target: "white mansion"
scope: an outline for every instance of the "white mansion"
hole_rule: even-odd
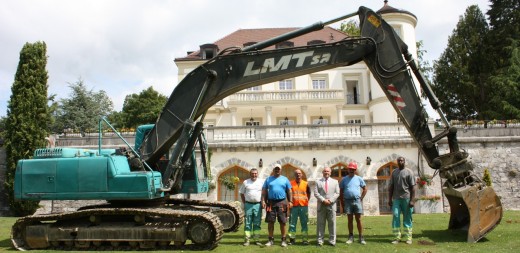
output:
[[[433,174],[404,126],[400,124],[396,113],[365,64],[361,62],[352,66],[342,67],[258,86],[231,95],[210,108],[204,120],[207,130],[206,135],[211,153],[210,162],[213,181],[217,187],[209,195],[209,200],[239,200],[238,189],[228,190],[219,183],[221,178],[229,176],[239,177],[241,181],[248,178],[250,168],[259,168],[259,178],[265,179],[271,172],[273,164],[280,163],[283,168],[282,173],[292,179],[294,169],[301,169],[312,186],[314,181],[321,176],[321,171],[327,166],[332,168],[334,178],[339,180],[346,174],[344,169],[349,162],[357,162],[359,175],[367,181],[368,193],[364,202],[365,214],[372,215],[389,212],[387,201],[387,181],[392,170],[397,166],[395,161],[398,156],[406,157],[408,167],[414,171],[423,170],[425,174]],[[266,28],[262,29],[242,29],[234,32],[213,43],[200,45],[200,49],[176,60],[180,81],[192,70],[228,47],[237,46],[244,47],[292,31],[298,28]],[[379,12],[408,45],[410,52],[416,52],[415,27],[418,20],[412,13],[394,8],[385,3]],[[302,46],[344,39],[349,36],[329,26],[322,30],[280,43],[267,49]],[[440,194],[440,181],[426,190],[420,190],[418,195],[427,194]],[[312,196],[310,204],[310,215],[315,216],[316,199]],[[432,212],[440,212],[442,206],[438,205]]]

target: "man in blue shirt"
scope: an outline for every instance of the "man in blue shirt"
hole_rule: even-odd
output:
[[[267,247],[274,245],[274,224],[277,218],[280,224],[280,228],[282,236],[282,240],[281,247],[287,247],[286,236],[286,226],[288,209],[292,203],[291,185],[287,177],[281,175],[281,164],[275,164],[273,171],[273,175],[266,179],[262,188],[262,207],[266,209],[266,218],[265,220],[268,224],[268,230],[269,240],[266,244]]]
[[[359,242],[364,245],[366,244],[362,232],[363,227],[361,221],[361,216],[363,212],[362,202],[367,192],[366,184],[363,179],[355,174],[357,169],[357,164],[353,162],[350,162],[347,167],[348,171],[348,175],[344,177],[341,181],[340,185],[341,193],[343,196],[345,207],[345,212],[347,213],[349,234],[348,239],[346,243],[350,244],[354,241],[353,230],[353,217],[355,216],[358,231],[359,235]]]

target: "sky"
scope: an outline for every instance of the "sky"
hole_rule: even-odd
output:
[[[377,11],[384,5],[383,0],[297,0],[212,0],[146,0],[2,0],[0,11],[0,117],[7,116],[7,106],[22,47],[27,42],[43,41],[47,44],[48,94],[56,94],[58,99],[70,97],[71,91],[69,85],[80,80],[90,89],[96,92],[104,89],[113,102],[115,110],[120,111],[126,95],[138,93],[151,86],[162,94],[169,96],[177,83],[177,68],[173,59],[185,56],[188,51],[198,50],[200,45],[213,42],[239,29],[290,27],[304,27],[319,21],[327,21],[356,11],[360,5]],[[388,5],[411,12],[417,17],[416,36],[417,41],[422,40],[426,51],[425,59],[431,62],[439,57],[446,47],[448,38],[468,6],[477,4],[484,15],[489,8],[489,1],[483,0],[389,0]],[[331,26],[339,29],[340,22]]]

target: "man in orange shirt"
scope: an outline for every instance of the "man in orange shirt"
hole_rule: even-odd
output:
[[[307,181],[303,180],[303,174],[301,170],[297,169],[294,173],[295,177],[295,180],[290,181],[292,194],[292,203],[290,203],[291,209],[290,208],[289,232],[289,236],[290,240],[289,244],[295,244],[296,229],[298,218],[300,219],[303,244],[308,246],[308,204],[310,196],[310,189],[308,185]]]

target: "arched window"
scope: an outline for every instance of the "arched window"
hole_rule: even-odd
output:
[[[227,170],[220,175],[218,179],[218,201],[239,201],[240,197],[238,191],[244,180],[249,179],[249,171],[240,167],[236,166]],[[226,177],[238,177],[240,180],[236,185],[234,190],[230,190],[222,184],[221,179]]]
[[[388,206],[389,198],[388,200],[389,192],[389,181],[393,171],[394,170],[399,168],[395,162],[390,162],[378,168],[377,175],[378,183],[379,205],[379,209],[381,214],[386,213],[391,213],[391,207]]]

